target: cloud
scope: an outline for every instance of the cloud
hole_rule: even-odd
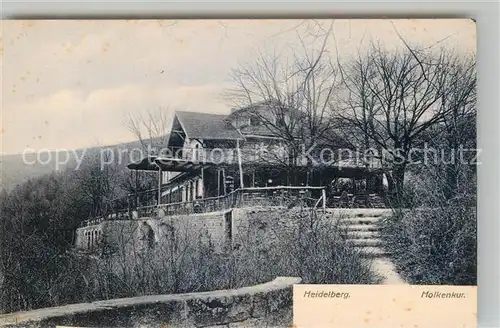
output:
[[[316,21],[305,24],[298,20],[233,20],[127,21],[5,21],[2,25],[3,56],[2,61],[2,152],[21,152],[26,146],[56,148],[63,147],[72,148],[89,146],[96,143],[112,143],[131,140],[133,136],[124,127],[123,121],[128,113],[140,113],[148,109],[164,107],[198,111],[228,112],[230,105],[220,96],[225,88],[231,85],[229,78],[230,70],[245,62],[251,63],[259,52],[285,49],[282,58],[292,58],[299,43],[298,32],[305,33],[308,26],[316,26]],[[338,53],[344,58],[350,58],[350,54],[358,49],[362,43],[372,39],[391,45],[401,44],[394,29],[410,41],[430,45],[446,38],[444,44],[462,49],[475,50],[475,25],[467,20],[394,20],[394,27],[389,20],[334,20],[334,35],[327,44],[331,54]],[[332,21],[321,22],[327,26]]]
[[[38,149],[43,148],[77,148],[98,145],[112,144],[125,141],[133,140],[134,136],[126,129],[126,121],[129,114],[139,115],[149,110],[153,110],[161,107],[172,112],[176,109],[216,112],[226,112],[229,108],[218,98],[226,86],[213,84],[195,86],[147,85],[128,84],[112,88],[95,90],[87,94],[71,89],[65,89],[32,102],[15,104],[4,108],[4,118],[5,126],[3,138],[3,152],[18,152],[27,147]]]

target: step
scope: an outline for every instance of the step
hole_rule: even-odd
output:
[[[357,247],[357,249],[361,251],[362,255],[366,257],[385,257],[391,254],[387,252],[383,249],[379,247],[371,247],[367,246],[369,247]]]
[[[363,247],[367,246],[372,247],[376,247],[382,245],[382,240],[378,239],[379,238],[363,239],[358,239],[360,238],[353,239],[349,238],[347,241],[347,242],[356,247]]]
[[[344,218],[340,219],[340,223],[343,224],[349,225],[372,224],[376,224],[380,219],[380,217],[358,217],[354,218]]]
[[[346,224],[345,227],[349,232],[354,231],[379,231],[380,229],[377,225],[371,224]]]
[[[391,210],[386,208],[326,208],[326,215],[330,217],[337,218],[342,217],[346,218],[367,217],[385,217],[391,215]]]
[[[379,237],[379,233],[376,231],[371,231],[367,230],[369,231],[348,231],[348,233],[347,234],[349,239],[376,239]]]

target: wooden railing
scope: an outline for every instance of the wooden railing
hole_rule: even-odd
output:
[[[123,208],[123,200],[121,206],[116,207],[106,215],[83,222],[81,226],[86,226],[96,224],[106,220],[126,220],[138,217],[166,216],[187,214],[204,213],[227,210],[233,208],[237,208],[257,206],[268,206],[283,207],[300,206],[314,208],[338,207],[342,208],[365,207],[385,207],[384,199],[375,194],[358,195],[348,194],[341,196],[330,196],[327,200],[326,193],[326,187],[298,186],[278,186],[276,187],[265,187],[243,188],[237,189],[225,195],[194,200],[157,205],[158,189],[146,191],[137,195],[129,195],[127,208]],[[140,206],[136,206],[137,199],[142,197],[143,202]]]
[[[321,203],[321,207],[326,207],[325,187],[303,187],[280,186],[276,187],[268,187],[240,188],[222,196],[198,199],[192,201],[172,203],[166,204],[137,207],[138,216],[142,217],[156,215],[172,215],[202,213],[220,211],[235,208],[258,206],[272,206],[289,207],[293,205],[299,205],[307,207],[314,207]]]
[[[383,196],[376,194],[347,194],[343,195],[331,195],[328,199],[327,203],[327,207],[336,208],[387,208],[386,200]]]
[[[147,217],[159,215],[176,215],[213,212],[236,208],[255,206],[273,206],[288,207],[292,206],[317,207],[321,206],[323,209],[326,205],[326,187],[299,186],[279,186],[275,187],[265,187],[241,188],[233,191],[225,195],[200,199],[184,202],[170,203],[157,205],[157,201],[158,189],[149,190],[136,194],[129,194],[126,206],[123,199],[118,199],[112,202],[107,211],[97,217],[84,221],[79,225],[83,227],[98,224],[104,221],[113,220],[128,220],[137,217]],[[139,200],[140,206],[137,206]]]

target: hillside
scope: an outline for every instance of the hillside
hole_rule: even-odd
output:
[[[126,165],[130,160],[131,153],[138,157],[139,152],[137,150],[141,149],[141,144],[138,140],[131,142],[107,146],[73,150],[69,151],[69,157],[67,163],[57,165],[57,156],[56,151],[41,154],[38,157],[33,154],[28,154],[24,156],[21,154],[16,154],[0,155],[0,190],[10,191],[17,185],[29,179],[45,175],[58,170],[63,170],[77,167],[78,160],[84,161],[93,156],[100,156],[101,149],[108,149],[117,153],[122,153],[122,159],[121,164]],[[60,163],[65,162],[66,157],[64,153],[59,153]],[[168,140],[168,136],[165,136],[163,140]]]

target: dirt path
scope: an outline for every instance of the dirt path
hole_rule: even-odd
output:
[[[374,271],[384,277],[382,284],[388,285],[395,284],[407,284],[401,276],[397,273],[393,264],[389,259],[385,257],[379,258],[373,258],[373,267]]]

